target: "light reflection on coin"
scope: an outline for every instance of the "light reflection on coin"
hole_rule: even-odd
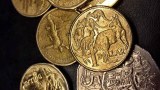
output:
[[[136,45],[134,50],[130,58],[125,61],[124,63],[115,69],[105,72],[94,72],[87,69],[82,66],[79,66],[77,70],[77,90],[159,90],[160,86],[160,72],[157,66],[151,56],[147,51]]]
[[[115,5],[119,0],[104,0],[104,2],[102,3],[97,4],[99,5],[103,5],[111,7]]]
[[[63,9],[75,9],[87,1],[88,0],[49,0],[53,5],[53,6]]]
[[[117,11],[111,8],[103,6],[98,6],[88,9],[82,13],[80,15],[75,21],[72,28],[71,35],[71,49],[73,54],[76,58],[77,60],[80,64],[88,69],[95,71],[103,71],[110,70],[120,65],[126,58],[130,50],[132,41],[132,36],[130,27],[125,18]]]
[[[11,0],[14,6],[19,13],[24,16],[29,17],[35,17],[40,16],[46,12],[51,6],[51,4],[46,0]]]
[[[66,80],[62,73],[53,65],[49,64],[39,63],[40,64],[31,65],[33,66],[29,67],[23,76],[20,84],[20,90],[69,90],[67,81]]]
[[[92,0],[85,3],[85,4],[81,6],[78,10],[83,11],[88,8],[91,7],[98,5],[102,5],[110,7],[114,6],[118,1],[119,0]]]
[[[75,60],[70,51],[69,44],[69,31],[72,24],[75,18],[79,15],[78,12],[77,12],[73,10],[69,10],[53,9],[45,15],[44,16],[41,20],[39,24],[36,39],[37,39],[37,43],[41,53],[44,57],[45,58],[50,62],[56,65],[65,66],[73,64],[75,61]]]

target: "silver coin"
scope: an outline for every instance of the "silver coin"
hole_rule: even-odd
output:
[[[95,72],[88,70],[81,66],[78,67],[77,74],[77,90],[159,90],[160,88],[160,72],[156,64],[151,56],[147,51],[136,45],[135,44],[135,49],[134,49],[132,54],[130,58],[128,59],[121,65],[117,68],[106,72]]]

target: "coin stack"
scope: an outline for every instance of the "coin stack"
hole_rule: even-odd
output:
[[[45,59],[51,63],[41,63],[35,64],[29,67],[22,78],[20,85],[20,90],[69,90],[69,85],[68,87],[67,81],[64,76],[61,72],[56,66],[66,66],[71,65],[77,61],[78,61],[80,65],[77,69],[77,90],[158,90],[160,87],[160,72],[154,61],[151,56],[148,52],[137,45],[132,45],[132,32],[130,27],[127,21],[123,15],[111,7],[119,1],[117,0],[11,0],[16,10],[22,15],[28,17],[37,17],[45,14],[40,21],[37,30],[36,39],[38,47],[41,53]],[[53,5],[53,9],[49,10]],[[133,50],[130,48],[133,47]]]

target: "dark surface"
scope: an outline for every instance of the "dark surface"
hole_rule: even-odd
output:
[[[39,21],[41,17],[35,18],[29,18],[21,16],[14,8],[10,0],[0,0],[0,59],[1,63],[0,74],[0,90],[18,90],[21,78],[27,68],[31,65],[37,63],[47,63],[47,61],[43,58],[38,49],[36,42],[36,29]],[[114,8],[121,12],[127,19],[129,22],[132,29],[133,35],[134,40],[133,45],[136,44],[140,45],[143,48],[149,51],[159,67],[160,67],[160,13],[160,0],[120,0],[120,1]],[[69,84],[70,90],[76,90],[76,69],[78,65],[78,63],[77,63],[67,67],[59,67],[67,79]]]

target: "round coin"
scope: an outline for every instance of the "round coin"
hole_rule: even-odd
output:
[[[74,20],[79,14],[79,13],[73,10],[69,10],[53,9],[45,15],[43,17],[40,22],[38,26],[37,34],[36,37],[38,46],[40,50],[40,51],[45,58],[50,62],[56,65],[65,66],[73,64],[75,61],[75,59],[70,51],[69,44],[69,34],[70,28]]]
[[[33,65],[30,67],[29,67],[23,76],[20,84],[20,90],[69,90],[67,81],[66,80],[62,73],[53,65],[49,64],[41,63]]]
[[[28,17],[36,17],[40,16],[46,12],[51,6],[51,4],[46,0],[12,0],[12,2],[16,10],[22,15]]]
[[[120,65],[126,58],[130,50],[132,42],[132,36],[131,29],[128,23],[124,17],[117,11],[111,8],[104,6],[97,6],[86,10],[77,17],[72,27],[71,34],[71,49],[73,54],[79,63],[88,69],[95,71],[105,71],[110,70]]]
[[[74,9],[78,7],[87,1],[88,0],[49,0],[52,4],[54,6],[58,8],[65,9]]]

